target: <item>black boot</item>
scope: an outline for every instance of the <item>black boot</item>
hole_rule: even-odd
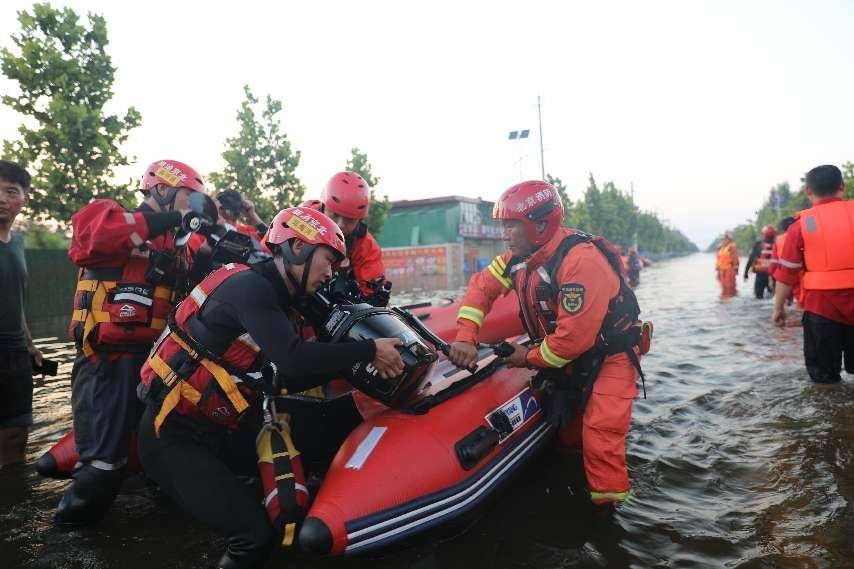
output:
[[[109,508],[119,491],[124,475],[124,469],[108,471],[99,469],[87,464],[76,471],[73,475],[74,479],[63,495],[54,517],[54,521],[57,525],[72,528],[95,524],[104,518]]]

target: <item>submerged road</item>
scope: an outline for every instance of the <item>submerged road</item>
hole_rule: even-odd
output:
[[[848,375],[840,386],[812,385],[803,371],[800,327],[777,329],[770,325],[771,300],[753,300],[749,285],[739,282],[741,296],[720,300],[711,255],[699,254],[658,264],[644,271],[638,293],[644,318],[655,320],[656,335],[653,352],[645,359],[647,399],[636,400],[628,450],[634,496],[609,523],[596,520],[584,509],[580,491],[583,481],[578,456],[548,451],[505,489],[500,498],[466,526],[413,547],[370,559],[323,560],[277,557],[270,567],[410,568],[689,567],[786,568],[854,568],[854,377]],[[66,482],[42,480],[29,467],[0,472],[0,568],[199,568],[212,566],[221,553],[223,542],[162,499],[140,479],[130,479],[107,519],[97,528],[69,533],[52,528],[50,519]],[[70,428],[70,369],[73,350],[66,342],[47,339],[39,341],[46,353],[63,361],[59,376],[36,388],[30,458],[31,462]]]

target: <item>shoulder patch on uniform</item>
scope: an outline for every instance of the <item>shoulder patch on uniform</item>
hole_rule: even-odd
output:
[[[559,293],[560,303],[564,310],[571,314],[575,314],[581,310],[583,306],[585,291],[585,286],[575,283],[561,285]]]

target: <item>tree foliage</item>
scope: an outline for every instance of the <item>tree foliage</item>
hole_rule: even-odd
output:
[[[388,217],[391,205],[386,194],[381,200],[376,197],[376,188],[380,181],[380,178],[373,175],[372,168],[365,153],[361,152],[357,147],[351,148],[351,156],[346,164],[345,169],[360,174],[370,186],[370,204],[369,213],[366,222],[369,230],[376,238],[381,232],[382,228]]]
[[[592,174],[590,174],[587,188],[582,199],[577,201],[565,212],[565,224],[589,233],[601,235],[625,250],[636,245],[639,251],[648,254],[680,254],[693,252],[698,249],[684,234],[663,224],[654,213],[640,211],[630,195],[618,189],[613,182],[607,182],[600,188]]]
[[[53,218],[65,225],[72,213],[94,198],[111,197],[128,204],[134,200],[129,184],[113,183],[114,167],[128,164],[128,159],[118,148],[125,142],[130,131],[141,123],[141,114],[132,106],[122,115],[105,113],[104,106],[112,99],[115,68],[106,50],[108,39],[106,22],[102,16],[89,13],[84,23],[71,8],[55,9],[49,4],[35,4],[31,11],[18,11],[20,31],[10,37],[14,48],[0,49],[0,68],[5,76],[17,83],[19,94],[3,94],[2,102],[30,120],[18,128],[20,139],[3,142],[3,158],[18,162],[33,174],[33,185],[27,209],[32,216],[40,219]]]
[[[245,98],[237,113],[239,131],[237,135],[226,140],[226,149],[222,154],[226,166],[220,171],[209,174],[209,179],[218,190],[235,189],[254,202],[257,214],[268,222],[281,209],[298,204],[302,201],[305,188],[295,173],[300,161],[301,153],[293,148],[285,133],[281,129],[279,114],[283,108],[282,102],[268,95],[262,107],[248,85],[244,87]]]
[[[558,177],[553,176],[550,174],[546,174],[546,182],[552,185],[556,189],[564,207],[564,222],[567,223],[572,207],[572,202],[568,196],[567,187],[563,181]]]
[[[792,191],[788,182],[783,182],[775,185],[770,191],[761,208],[757,210],[755,218],[728,230],[732,233],[740,252],[748,252],[760,235],[762,227],[766,225],[772,225],[776,227],[783,218],[791,216],[811,206],[810,200],[803,188],[795,192]],[[841,168],[845,185],[844,199],[854,199],[854,162],[849,161],[843,164]],[[715,251],[720,244],[720,236],[709,246],[708,251]]]

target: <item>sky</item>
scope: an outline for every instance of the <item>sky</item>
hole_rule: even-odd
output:
[[[851,1],[760,1],[444,2],[326,1],[304,2],[128,2],[77,0],[52,4],[105,15],[116,73],[115,96],[107,110],[121,112],[132,104],[142,113],[143,125],[132,132],[124,150],[139,162],[121,173],[125,180],[153,160],[174,157],[206,173],[221,168],[225,139],[237,133],[236,115],[246,83],[259,95],[283,100],[282,126],[303,157],[297,173],[314,198],[331,174],[343,168],[353,146],[365,151],[380,181],[378,190],[394,201],[453,194],[493,200],[517,181],[541,177],[536,97],[541,96],[545,171],[564,180],[573,199],[581,197],[590,173],[627,191],[633,186],[636,204],[657,214],[704,248],[720,232],[752,217],[773,185],[786,180],[796,188],[803,173],[814,165],[854,160],[854,76],[851,72],[854,5]],[[0,6],[0,46],[11,47],[10,35],[18,29],[15,13],[32,3],[6,0]],[[14,138],[21,118],[6,107],[0,108],[0,139]],[[508,141],[508,131],[531,128],[531,139]],[[15,84],[0,76],[0,93],[15,94]]]

